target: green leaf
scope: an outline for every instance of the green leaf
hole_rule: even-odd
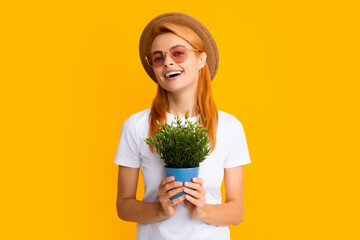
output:
[[[201,126],[201,118],[194,122],[189,120],[189,110],[187,110],[185,116],[185,120],[184,124],[179,116],[175,116],[174,120],[169,125],[166,121],[161,125],[157,120],[156,122],[161,128],[154,132],[156,139],[151,136],[150,139],[143,139],[148,145],[155,145],[156,151],[168,166],[180,168],[187,167],[195,167],[206,158],[211,148],[206,145],[210,140],[207,136],[208,130],[204,127]]]

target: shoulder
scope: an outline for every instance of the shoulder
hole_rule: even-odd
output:
[[[132,115],[131,114],[129,118],[131,118],[136,122],[141,122],[146,120],[147,121],[149,117],[151,110],[151,108],[146,108],[148,109],[145,109],[141,111],[134,113]]]
[[[237,117],[229,113],[219,110],[218,109],[219,125],[221,125],[229,127],[241,127],[242,129],[242,124],[238,119]]]
[[[128,132],[137,137],[144,138],[142,137],[147,136],[149,129],[149,116],[152,108],[148,108],[134,113],[129,116],[124,122],[122,126],[122,130],[120,131]]]
[[[243,136],[244,134],[244,129],[242,124],[240,121],[236,116],[226,112],[218,110],[219,114],[218,129],[219,136],[223,137],[227,139],[232,139],[234,140]]]
[[[147,120],[148,120],[151,109],[152,108],[149,108],[145,109],[141,111],[131,114],[125,121],[125,122],[128,121],[132,121],[136,123],[141,122]]]
[[[124,122],[122,126],[122,128],[134,128],[140,124],[141,125],[146,124],[148,121],[149,116],[151,108],[148,108],[141,111],[131,114]]]

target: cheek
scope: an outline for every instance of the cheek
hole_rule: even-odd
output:
[[[160,78],[161,74],[162,73],[158,70],[153,70],[157,78]]]
[[[194,58],[193,60],[188,62],[187,66],[188,72],[191,72],[193,74],[197,72],[198,70],[198,62],[194,61],[196,60]]]
[[[185,69],[188,71],[186,71],[188,75],[192,76],[196,76],[197,72],[196,67],[196,63],[194,62],[192,63],[190,63],[192,64]]]

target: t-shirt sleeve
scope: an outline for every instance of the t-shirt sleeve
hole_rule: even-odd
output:
[[[233,141],[231,141],[231,145],[224,163],[224,168],[230,168],[239,166],[251,163],[245,135],[243,127],[240,121],[234,116],[233,115],[232,124],[232,130],[231,136],[228,137]]]
[[[136,128],[134,120],[132,115],[127,119],[125,120],[121,128],[120,138],[117,150],[114,161],[114,163],[120,165],[128,167],[136,168],[140,168],[140,155],[138,145],[139,147]]]

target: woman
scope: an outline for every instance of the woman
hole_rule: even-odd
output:
[[[229,225],[236,225],[242,222],[244,214],[243,193],[243,165],[251,162],[248,151],[244,131],[241,123],[233,116],[217,109],[213,100],[211,90],[211,83],[217,71],[218,63],[218,51],[214,40],[208,30],[198,21],[190,16],[180,13],[166,13],[155,18],[145,27],[140,40],[140,55],[144,68],[148,74],[157,85],[157,94],[150,108],[131,115],[122,125],[120,140],[114,162],[119,165],[117,207],[118,216],[125,221],[137,222],[137,239],[180,239],[213,240],[230,239]],[[190,120],[195,121],[200,117],[208,120],[206,125],[211,143],[211,153],[204,161],[200,163],[199,176],[183,186],[171,177],[165,177],[164,163],[152,146],[147,145],[143,140],[153,134],[157,128],[156,119],[161,123],[165,121],[171,122],[176,115],[184,119],[186,110],[190,110]],[[136,200],[139,168],[141,168],[144,179],[145,193],[142,201]],[[221,194],[220,189],[223,178],[225,179],[226,195],[225,203],[221,203]],[[190,194],[195,198],[182,196],[173,200],[169,198],[183,191]]]

